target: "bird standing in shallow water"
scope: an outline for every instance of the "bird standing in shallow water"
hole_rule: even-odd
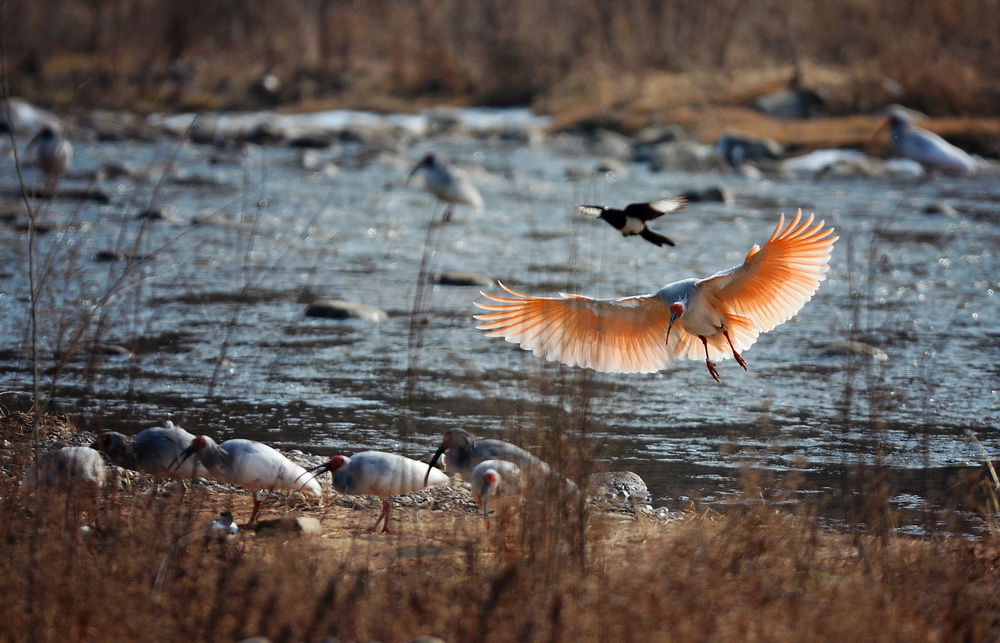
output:
[[[321,474],[329,471],[332,476],[334,489],[339,493],[354,495],[376,495],[382,500],[381,513],[371,530],[375,531],[384,518],[382,533],[390,533],[389,525],[390,507],[388,496],[406,493],[432,485],[448,484],[449,480],[448,476],[436,468],[424,476],[424,463],[396,454],[373,451],[364,451],[350,457],[339,455],[332,457],[330,461],[308,469],[310,473]]]
[[[46,191],[53,191],[64,174],[68,171],[73,159],[73,147],[60,131],[51,125],[45,125],[35,137],[28,144],[29,149],[34,147],[35,153],[35,162],[47,176]]]
[[[610,225],[620,231],[623,236],[639,235],[644,239],[660,247],[664,245],[675,246],[674,242],[670,239],[651,230],[646,226],[647,222],[668,213],[678,211],[686,205],[685,197],[670,197],[647,203],[634,203],[627,206],[622,210],[602,206],[586,205],[578,206],[578,210],[583,214],[604,220]]]
[[[294,463],[272,447],[255,441],[243,439],[232,439],[219,444],[209,437],[201,435],[195,437],[190,446],[179,454],[170,468],[175,472],[185,460],[195,454],[211,476],[221,481],[241,486],[253,492],[253,511],[247,524],[254,525],[261,503],[259,495],[260,490],[276,490],[281,489],[310,492],[319,497],[322,490],[316,480],[310,478],[302,482],[298,480],[306,473],[306,469]]]
[[[890,143],[893,150],[901,156],[918,162],[929,172],[940,170],[968,174],[976,168],[977,163],[970,155],[932,132],[914,126],[910,115],[897,109],[890,114],[888,123],[890,130]]]
[[[428,153],[411,171],[406,181],[407,186],[415,174],[420,170],[424,170],[424,184],[426,189],[438,199],[447,204],[443,215],[442,222],[449,222],[452,217],[452,209],[455,204],[466,205],[475,210],[483,209],[484,203],[481,194],[464,171],[438,159],[434,154]]]
[[[803,221],[801,210],[786,228],[784,214],[764,247],[753,246],[741,265],[704,279],[691,278],[666,285],[656,293],[615,299],[599,299],[573,294],[561,294],[561,298],[529,296],[502,286],[511,296],[482,295],[494,303],[475,303],[477,307],[492,312],[475,316],[484,323],[477,327],[548,360],[608,372],[655,372],[680,359],[697,359],[703,353],[710,374],[717,382],[721,381],[714,361],[732,356],[746,370],[748,365],[739,353],[752,346],[760,333],[767,332],[794,316],[811,298],[825,278],[834,242],[839,238],[821,222],[813,225],[813,214]]]

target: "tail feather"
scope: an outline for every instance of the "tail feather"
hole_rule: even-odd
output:
[[[675,246],[675,243],[670,239],[651,230],[647,227],[642,230],[640,234],[644,239],[656,245],[661,247],[665,244],[671,246]]]

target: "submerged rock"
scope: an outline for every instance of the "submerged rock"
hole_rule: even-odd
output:
[[[433,282],[441,285],[458,286],[467,286],[492,287],[495,283],[494,279],[484,274],[468,271],[454,270],[456,271],[446,271],[435,275],[432,279]]]
[[[844,340],[830,343],[824,347],[823,354],[829,356],[855,356],[866,357],[876,361],[888,361],[888,355],[885,351],[875,346],[860,341],[852,340]]]
[[[378,323],[388,320],[388,314],[384,311],[371,305],[340,300],[332,300],[322,299],[315,301],[306,307],[305,313],[306,317],[313,317],[331,319],[345,319],[356,318]]]
[[[686,191],[681,194],[689,203],[702,202],[716,202],[730,204],[734,201],[731,191],[727,188],[723,186],[708,186],[710,187],[698,188]]]

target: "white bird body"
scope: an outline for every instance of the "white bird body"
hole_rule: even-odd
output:
[[[389,533],[389,520],[390,506],[386,497],[411,492],[429,485],[440,485],[449,483],[449,477],[439,470],[434,469],[425,483],[425,464],[397,454],[373,451],[364,451],[350,457],[339,455],[335,456],[328,462],[312,468],[310,472],[331,472],[333,487],[339,493],[353,495],[376,495],[382,500],[382,510],[372,530],[376,529],[384,518],[383,533]]]
[[[90,447],[64,447],[39,454],[36,460],[29,468],[21,485],[21,492],[29,493],[41,488],[63,486],[70,488],[82,483],[97,488],[104,485],[106,477],[106,466],[100,453]]]
[[[308,471],[290,460],[275,449],[262,443],[245,439],[232,439],[219,444],[207,436],[201,435],[195,437],[190,445],[179,455],[171,468],[175,469],[195,453],[210,476],[218,480],[243,487],[254,492],[254,508],[249,523],[253,524],[260,507],[259,490],[282,490],[307,491],[318,496],[322,493],[321,486],[312,477],[301,480]]]
[[[489,513],[491,502],[496,510],[501,513],[505,513],[514,507],[519,502],[522,491],[520,468],[511,462],[503,460],[483,460],[472,470],[470,481],[474,500],[482,508],[487,527],[489,526]]]
[[[546,359],[607,372],[655,372],[672,364],[676,360],[705,358],[710,374],[720,381],[713,360],[734,357],[745,370],[747,365],[738,352],[748,349],[762,332],[767,332],[794,316],[811,298],[825,278],[834,242],[833,231],[821,222],[814,225],[812,214],[804,222],[800,211],[786,228],[784,214],[764,247],[752,246],[743,264],[704,279],[692,278],[668,284],[655,293],[616,299],[600,299],[565,293],[558,297],[536,297],[519,293],[500,284],[511,296],[482,295],[494,303],[476,303],[477,307],[492,312],[475,316],[484,323],[477,327]]]
[[[927,130],[914,126],[909,115],[896,110],[890,117],[890,142],[894,151],[901,156],[916,161],[929,170],[942,170],[968,174],[976,169],[977,163],[969,154],[948,142],[938,135]]]
[[[188,459],[171,469],[171,465],[192,443],[196,436],[167,420],[164,427],[155,427],[144,429],[130,439],[118,432],[106,432],[99,435],[95,442],[95,448],[105,454],[117,465],[125,468],[150,474],[158,479],[169,478],[181,480],[196,477],[210,477],[209,473],[197,458]]]
[[[35,162],[47,176],[50,182],[57,181],[66,173],[72,162],[73,154],[73,147],[60,131],[50,125],[46,125],[29,143],[29,147],[35,146]]]
[[[464,170],[442,161],[433,154],[427,154],[410,172],[407,182],[420,170],[424,171],[423,175],[425,188],[439,200],[447,204],[443,218],[445,222],[450,221],[452,205],[465,205],[475,210],[481,210],[484,206],[483,197]]]
[[[522,468],[546,475],[550,472],[548,465],[521,447],[505,441],[494,439],[480,439],[463,429],[455,427],[446,431],[439,447],[426,469],[428,473],[439,470],[432,468],[443,453],[445,457],[445,467],[450,474],[459,474],[464,481],[471,482],[474,468],[482,462],[488,460],[502,460],[511,462]]]

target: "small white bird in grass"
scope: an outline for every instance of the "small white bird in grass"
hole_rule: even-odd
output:
[[[328,472],[332,475],[334,489],[339,493],[353,495],[376,495],[382,500],[381,512],[372,529],[376,530],[384,519],[382,533],[389,533],[390,506],[387,496],[408,493],[432,485],[448,484],[449,477],[436,468],[425,477],[424,472],[424,463],[396,454],[372,451],[364,451],[350,457],[339,455],[335,456],[328,462],[312,467],[308,471],[317,475]]]
[[[272,447],[255,441],[243,439],[232,439],[219,444],[209,437],[201,435],[195,437],[190,445],[177,456],[169,469],[176,471],[191,455],[196,455],[211,477],[221,481],[241,486],[253,492],[253,511],[248,524],[254,525],[261,503],[259,492],[263,490],[283,490],[306,491],[319,496],[322,489],[316,480],[309,478],[303,481],[298,480],[307,472],[304,468],[293,462]]]
[[[483,508],[484,523],[488,529],[490,525],[489,516],[491,499],[495,508],[501,517],[501,526],[505,523],[510,510],[519,502],[522,490],[521,485],[521,469],[512,463],[504,460],[486,460],[481,462],[472,470],[470,483],[473,497],[476,503]]]
[[[573,294],[561,294],[561,298],[529,296],[500,285],[512,296],[481,295],[495,303],[475,303],[480,308],[492,312],[475,316],[484,323],[478,327],[549,360],[609,372],[655,372],[680,359],[696,359],[704,355],[709,372],[718,383],[720,379],[714,360],[727,359],[731,354],[746,371],[748,365],[739,353],[753,345],[760,333],[767,332],[794,316],[811,298],[825,278],[834,242],[833,231],[821,222],[813,225],[813,214],[803,221],[801,210],[786,228],[783,214],[772,235],[762,248],[754,244],[741,265],[704,279],[691,278],[666,285],[656,293],[615,299],[599,299]]]
[[[124,468],[147,473],[158,479],[167,478],[182,480],[197,477],[210,477],[209,473],[198,459],[189,459],[171,468],[176,459],[192,444],[196,436],[167,420],[164,427],[147,428],[131,438],[117,432],[105,432],[98,435],[93,446],[99,451],[107,455],[112,462]]]
[[[55,187],[64,174],[68,171],[73,159],[73,149],[71,144],[55,126],[45,125],[35,137],[28,143],[28,149],[34,148],[35,154],[35,163],[40,167],[47,177],[47,184],[50,189]]]
[[[977,162],[969,154],[930,131],[914,126],[911,115],[898,109],[890,113],[888,123],[890,130],[890,145],[897,155],[919,162],[929,173],[938,170],[968,174],[976,170]]]
[[[106,466],[100,453],[90,447],[64,447],[39,454],[36,460],[29,468],[21,485],[21,492],[28,493],[45,488],[60,487],[71,489],[81,484],[96,488],[103,486],[106,478]]]
[[[675,246],[674,242],[670,239],[653,231],[647,227],[646,223],[663,215],[680,210],[686,205],[686,199],[680,196],[660,199],[649,203],[631,203],[622,210],[602,206],[582,205],[577,208],[583,214],[604,220],[610,225],[620,231],[623,236],[639,235],[644,239],[660,247],[664,245]]]
[[[459,474],[464,481],[470,481],[473,470],[477,465],[486,460],[503,460],[511,462],[525,469],[540,472],[546,476],[549,472],[548,465],[519,446],[498,439],[480,439],[463,429],[455,427],[445,432],[441,443],[427,467],[426,477],[439,470],[433,468],[443,454],[445,458],[445,467],[450,474]]]
[[[454,205],[466,205],[475,210],[481,210],[484,206],[483,198],[465,171],[440,160],[433,153],[428,153],[423,158],[411,171],[406,181],[406,186],[418,171],[424,170],[424,184],[426,189],[438,199],[447,204],[442,221],[449,222],[452,217],[452,209]]]

